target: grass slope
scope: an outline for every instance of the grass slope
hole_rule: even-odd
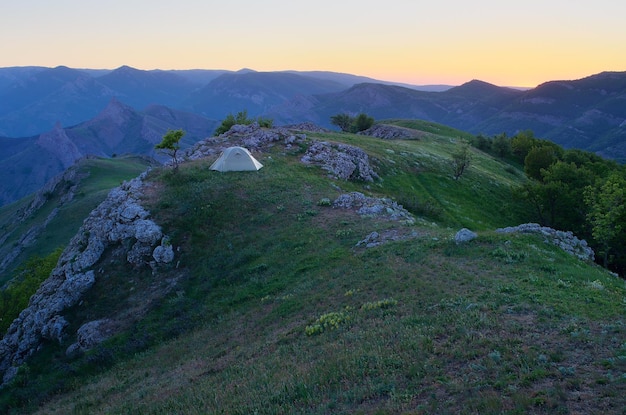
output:
[[[129,156],[109,159],[97,158],[90,158],[82,159],[72,168],[77,169],[76,183],[69,183],[63,188],[49,195],[45,203],[30,216],[23,221],[16,221],[16,214],[26,210],[33,199],[32,195],[14,203],[0,208],[0,228],[2,236],[6,236],[2,247],[16,246],[23,235],[36,228],[43,227],[49,217],[52,217],[45,226],[52,231],[43,232],[42,237],[27,246],[14,263],[19,264],[31,256],[36,255],[42,257],[49,254],[60,246],[65,246],[76,233],[84,220],[97,205],[104,200],[111,188],[119,186],[121,182],[135,177],[142,172],[146,170],[151,163],[146,158]],[[61,202],[68,186],[77,185],[74,198],[69,201]],[[4,275],[0,275],[0,286],[11,278],[11,268]],[[55,214],[51,215],[56,210]]]
[[[373,158],[381,180],[368,184],[332,180],[319,168],[300,163],[303,148],[275,149],[259,157],[265,167],[256,173],[219,173],[207,170],[213,159],[184,163],[177,174],[163,169],[150,174],[153,191],[145,202],[178,249],[176,264],[160,273],[161,278],[179,277],[175,292],[156,304],[142,321],[77,362],[64,356],[62,347],[51,346],[29,363],[9,393],[29,393],[38,385],[49,389],[40,398],[48,401],[35,412],[40,414],[205,413],[243,414],[410,413],[620,413],[625,404],[626,368],[625,283],[593,265],[580,262],[536,236],[496,234],[494,228],[523,222],[525,209],[511,197],[511,185],[522,183],[523,175],[479,152],[473,152],[473,167],[459,180],[453,181],[449,161],[458,144],[458,137],[425,132],[420,140],[390,141],[340,134],[309,134],[313,138],[359,145]],[[351,190],[403,200],[419,219],[412,225],[364,217],[319,202]],[[372,231],[395,233],[412,237],[367,249],[354,246]],[[478,239],[458,246],[451,239],[461,225],[479,231]],[[133,288],[129,281],[122,287],[99,285],[89,301]]]

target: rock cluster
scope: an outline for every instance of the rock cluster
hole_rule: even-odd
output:
[[[326,133],[331,132],[331,130],[321,127],[313,123],[309,122],[301,122],[303,123],[287,125],[284,128],[291,130],[298,131],[304,131],[317,132]]]
[[[546,241],[551,243],[582,260],[589,261],[593,261],[595,257],[593,249],[589,247],[586,241],[578,238],[570,231],[560,231],[534,223],[527,223],[512,227],[496,229],[496,232],[503,233],[510,233],[514,232],[527,233],[536,233],[544,236]]]
[[[183,153],[181,160],[194,160],[206,157],[217,156],[225,149],[232,146],[241,146],[251,151],[265,151],[274,144],[281,143],[288,146],[299,141],[306,139],[306,135],[296,131],[306,131],[307,128],[313,130],[314,126],[309,126],[305,124],[298,125],[292,129],[286,127],[268,128],[261,128],[257,122],[247,125],[235,125],[227,132],[217,137],[211,137],[200,141]]]
[[[172,247],[158,225],[151,220],[149,212],[143,208],[139,202],[142,189],[144,174],[112,190],[104,201],[92,211],[61,256],[50,276],[31,298],[29,304],[12,323],[5,336],[0,342],[0,377],[4,383],[8,381],[17,373],[17,366],[33,353],[44,339],[60,341],[66,336],[65,330],[68,324],[62,314],[67,309],[78,303],[82,297],[95,283],[96,275],[94,268],[107,248],[123,244],[131,246],[127,256],[128,261],[137,267],[148,263],[155,267],[158,261],[171,261],[174,256]]]
[[[401,232],[397,229],[391,229],[381,232],[373,231],[362,240],[356,243],[356,247],[361,247],[370,248],[374,247],[393,241],[402,241],[416,238],[420,235],[415,231],[405,232]]]
[[[368,197],[359,192],[351,192],[339,196],[333,203],[333,207],[337,208],[352,209],[362,216],[375,217],[385,217],[390,220],[404,220],[407,224],[411,224],[415,221],[412,215],[400,205],[388,198],[380,198]]]
[[[333,144],[323,141],[317,141],[312,144],[301,159],[302,163],[320,165],[324,170],[328,171],[333,178],[345,180],[359,180],[368,182],[372,182],[379,177],[370,164],[368,155],[361,148],[343,144]]]
[[[383,124],[376,124],[368,129],[357,134],[366,135],[383,139],[391,140],[392,139],[414,139],[418,138],[418,133],[414,130],[406,128],[391,125]]]

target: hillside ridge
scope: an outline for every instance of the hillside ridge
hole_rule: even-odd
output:
[[[31,299],[29,305],[11,325],[7,333],[0,342],[0,375],[6,385],[17,375],[18,368],[38,347],[44,339],[62,343],[68,336],[66,329],[70,325],[63,315],[65,311],[81,301],[84,294],[101,278],[102,270],[97,270],[105,252],[116,246],[125,247],[116,253],[116,257],[122,258],[135,268],[149,266],[154,275],[163,266],[172,262],[175,256],[173,246],[141,202],[151,185],[146,183],[147,172],[113,189],[99,206],[91,212],[62,254],[56,267]],[[321,131],[316,125],[305,124],[288,128],[264,129],[255,123],[250,125],[236,125],[225,134],[200,141],[182,155],[183,162],[212,157],[224,150],[226,146],[241,145],[256,151],[267,152],[273,145],[307,147],[299,162],[308,165],[318,165],[336,180],[372,182],[380,178],[370,163],[368,155],[360,148],[345,144],[334,144],[320,140],[307,141],[306,131]],[[341,194],[331,205],[337,208],[349,209],[364,217],[381,217],[407,225],[415,225],[416,219],[400,205],[387,198],[371,198],[357,192]],[[68,347],[68,353],[85,352],[131,324],[132,320],[116,321],[112,315],[105,318],[82,324],[71,337],[78,335],[77,341]],[[584,241],[580,241],[573,234],[531,224],[496,230],[504,233],[519,232],[540,234],[553,240],[555,245],[585,261],[593,262],[594,254]],[[42,204],[46,193],[53,191],[61,183],[75,180],[76,169],[70,169],[47,186],[45,191],[39,193],[22,216],[27,215]],[[369,235],[355,246],[374,247],[391,240],[399,241],[398,229],[392,229],[381,239],[377,232]],[[158,295],[165,296],[175,287],[176,281],[171,279]],[[71,198],[74,190],[70,189],[64,198]],[[136,312],[135,318],[141,316],[142,312]]]

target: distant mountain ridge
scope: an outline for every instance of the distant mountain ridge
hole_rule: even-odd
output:
[[[153,146],[168,128],[187,130],[186,145],[211,135],[222,118],[245,109],[250,117],[262,116],[273,119],[275,125],[309,122],[331,128],[330,117],[339,113],[357,114],[363,112],[379,120],[398,118],[420,119],[446,125],[475,134],[493,135],[503,133],[512,135],[521,130],[532,130],[537,137],[553,141],[567,148],[575,147],[622,161],[626,161],[626,72],[605,72],[573,81],[550,81],[529,90],[500,87],[476,79],[456,87],[409,87],[349,74],[319,71],[258,72],[248,69],[235,72],[222,70],[140,70],[126,66],[112,70],[76,69],[61,66],[54,68],[30,67],[0,68],[0,172],[3,182],[0,192],[0,204],[4,204],[36,190],[50,178],[71,165],[75,160],[88,154],[103,156],[127,153],[154,155]]]
[[[65,126],[71,126],[92,118],[100,112],[113,97],[139,110],[155,104],[168,106],[179,110],[203,113],[208,117],[223,118],[229,111],[247,108],[251,114],[264,111],[281,99],[289,99],[296,95],[337,92],[360,82],[385,82],[359,76],[329,72],[258,72],[250,70],[233,71],[219,70],[141,70],[126,66],[111,70],[77,69],[60,66],[55,68],[35,67],[20,67],[0,68],[0,136],[13,137],[25,137],[35,135],[48,130],[58,122]],[[250,92],[248,88],[263,88],[263,92],[254,91]],[[264,98],[262,106],[258,100]]]
[[[554,141],[566,147],[576,147],[622,160],[626,159],[624,123],[626,116],[625,94],[626,72],[604,72],[577,80],[550,81],[528,90],[500,87],[476,79],[459,86],[411,86],[391,83],[349,74],[320,71],[306,71],[258,72],[248,69],[235,72],[222,70],[140,70],[125,66],[112,70],[74,69],[61,66],[54,68],[29,67],[0,68],[0,137],[30,137],[49,130],[59,122],[64,126],[72,126],[95,117],[113,97],[140,111],[151,105],[161,105],[219,120],[228,114],[246,109],[250,116],[266,116],[274,119],[277,124],[311,121],[330,128],[329,117],[340,112],[356,113],[365,112],[377,119],[392,118],[419,118],[444,124],[473,133],[496,134],[504,132],[511,135],[520,130],[532,129],[537,136]]]
[[[357,114],[363,112],[377,119],[394,118],[416,118],[435,122],[473,133],[491,135],[505,133],[512,135],[521,130],[532,130],[536,136],[553,141],[567,148],[579,148],[622,161],[626,160],[626,72],[604,72],[580,80],[547,82],[533,89],[525,91],[501,87],[475,80],[442,92],[417,91],[402,87],[377,84],[359,84],[341,92],[314,96],[305,100],[298,98],[284,103],[269,114],[292,121],[319,121],[328,126],[329,116],[339,113]]]
[[[64,128],[58,122],[52,130],[36,136],[22,139],[0,138],[0,174],[3,179],[0,188],[0,206],[11,202],[38,190],[50,179],[74,164],[77,160],[87,155],[105,157],[111,157],[124,154],[138,154],[159,157],[154,148],[168,129],[183,128],[186,132],[182,145],[189,145],[209,135],[217,126],[216,122],[198,115],[174,110],[163,106],[153,105],[140,112],[114,98],[105,109],[92,119],[72,127]]]

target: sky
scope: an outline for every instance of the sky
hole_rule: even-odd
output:
[[[504,0],[385,0],[320,0],[304,2],[296,0],[105,0],[0,0],[0,67],[33,66],[111,69],[126,65],[139,69],[253,69],[258,71],[307,70],[333,71],[416,85],[438,84],[457,85],[476,79],[502,86],[533,87],[546,81],[578,79],[604,71],[626,71],[626,2],[617,0],[521,0],[513,2]]]

